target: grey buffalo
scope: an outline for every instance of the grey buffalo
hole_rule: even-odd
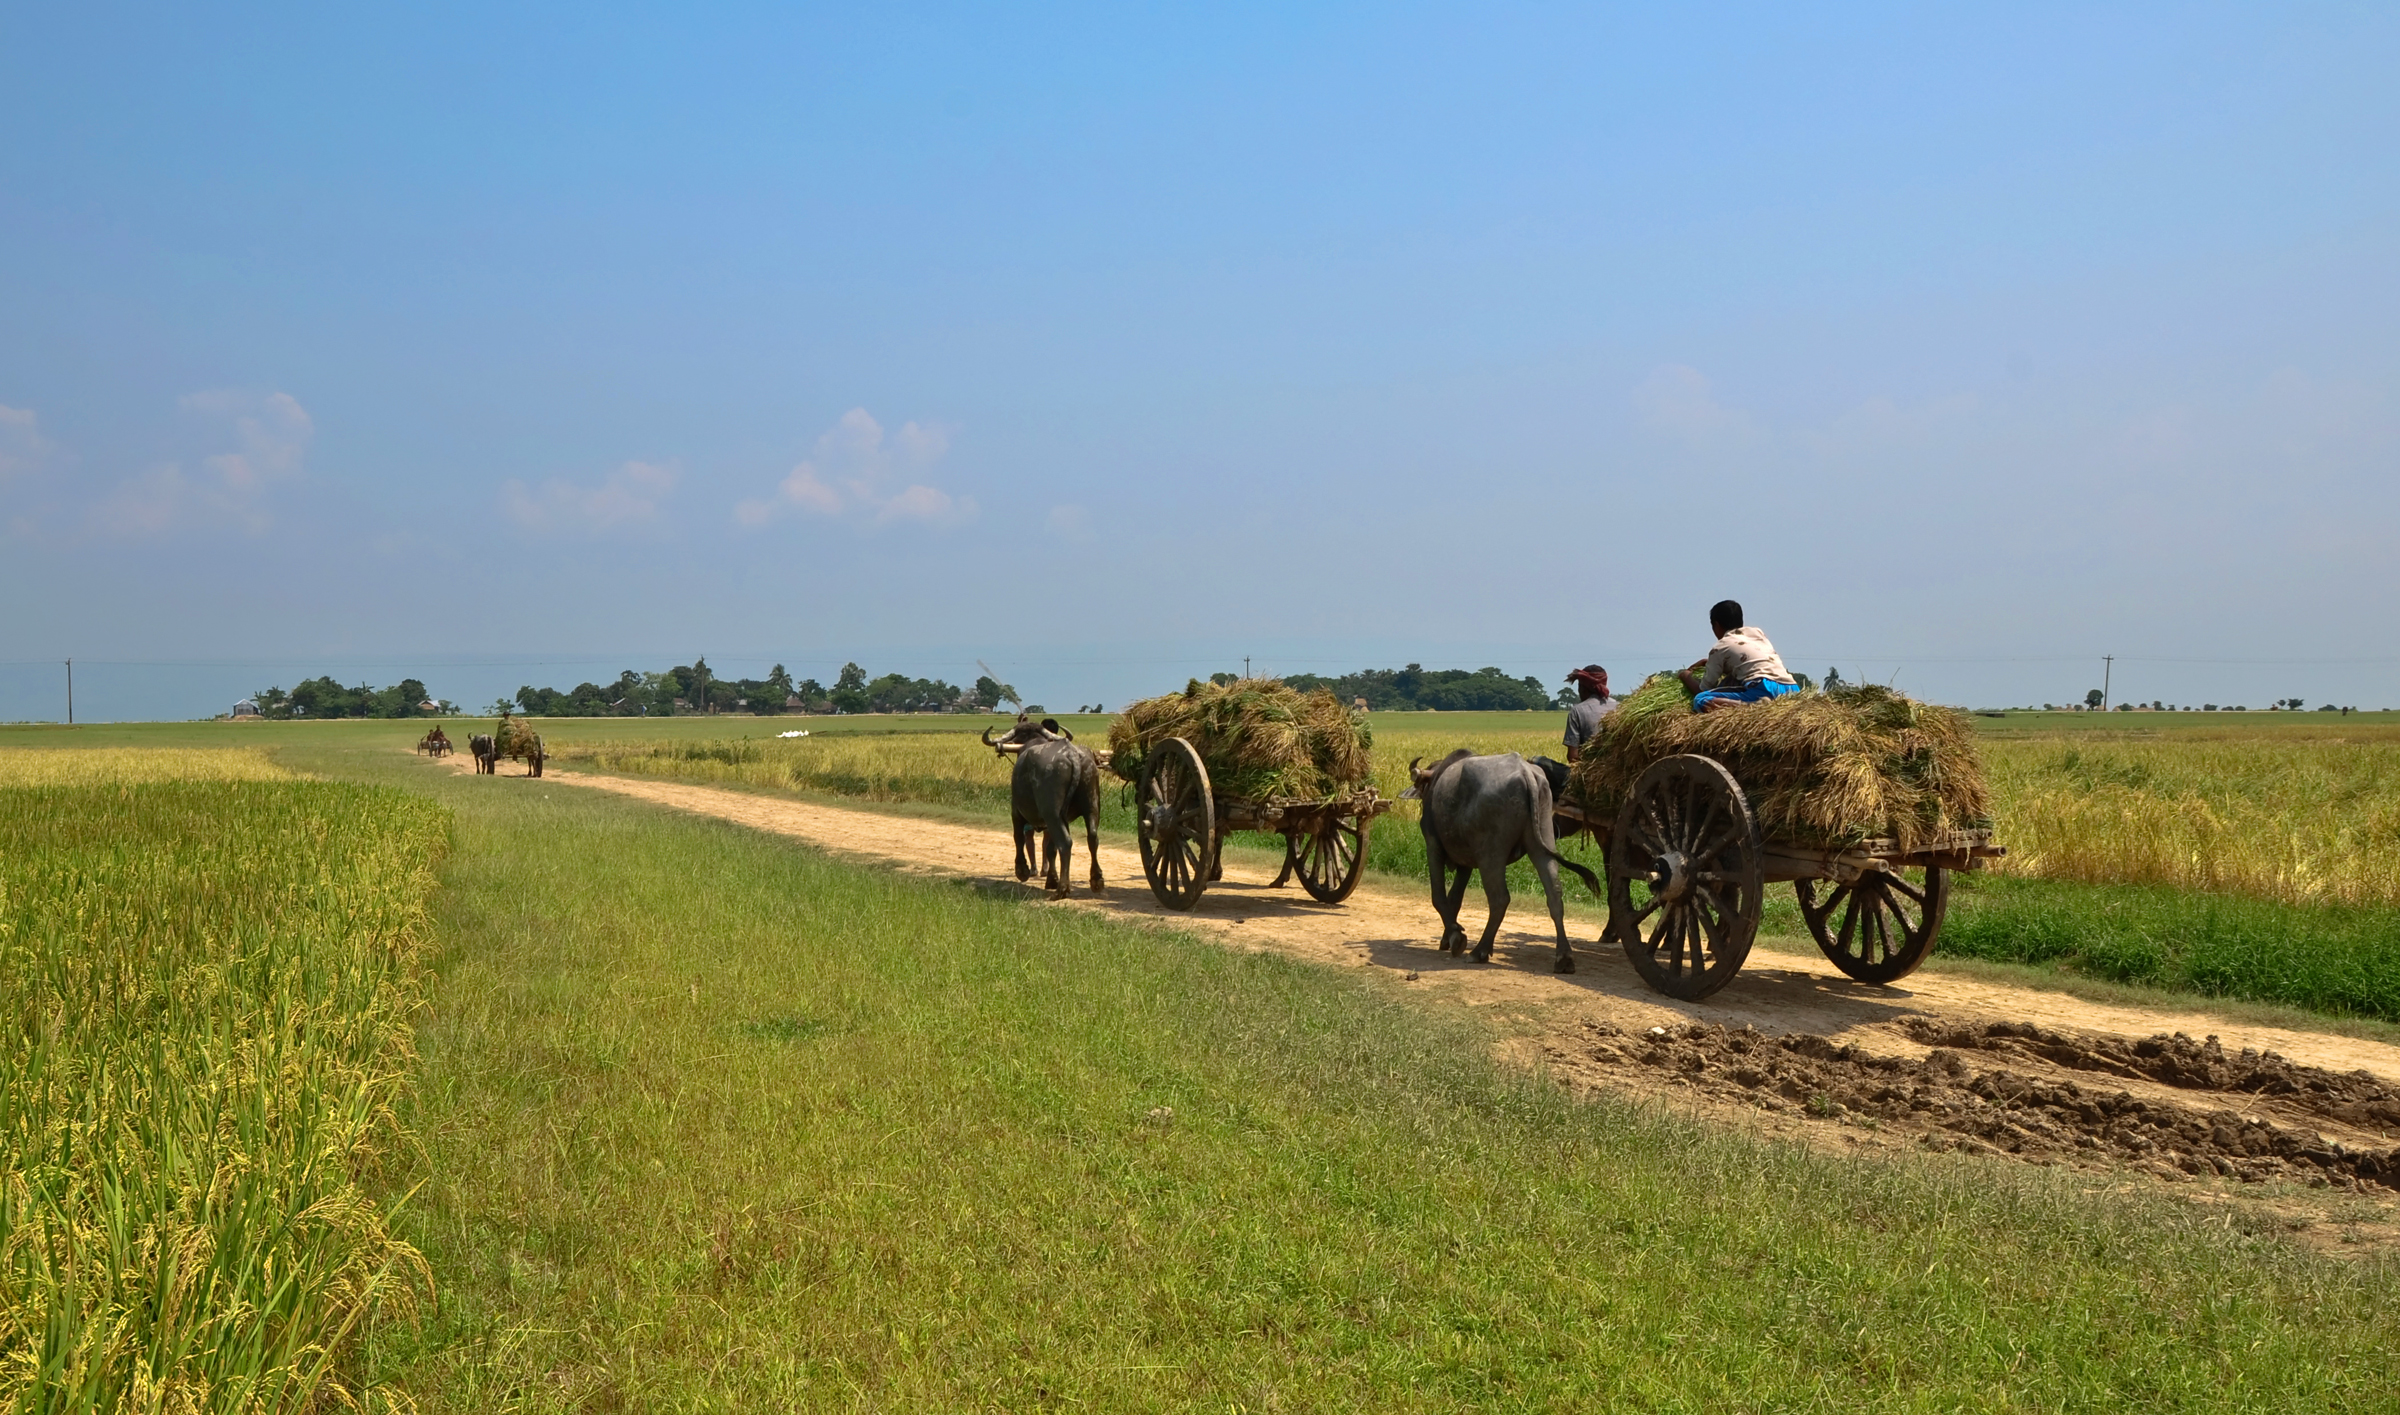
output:
[[[1070,732],[1051,718],[1034,725],[1021,717],[1012,731],[995,740],[987,727],[982,739],[997,750],[1015,747],[1011,797],[1016,879],[1023,881],[1033,874],[1032,835],[1038,825],[1043,831],[1041,868],[1048,891],[1063,898],[1070,892],[1072,841],[1070,823],[1080,817],[1086,825],[1090,889],[1098,893],[1106,887],[1096,845],[1100,792],[1097,760],[1090,750],[1074,743]]]
[[[1444,925],[1442,947],[1453,954],[1467,952],[1467,936],[1457,920],[1470,873],[1480,870],[1487,898],[1488,921],[1472,956],[1479,962],[1490,962],[1494,940],[1510,903],[1505,871],[1514,860],[1530,857],[1542,883],[1557,936],[1556,972],[1569,973],[1575,966],[1566,931],[1558,867],[1563,866],[1579,875],[1597,896],[1604,892],[1595,873],[1558,855],[1553,824],[1553,793],[1545,771],[1516,754],[1476,756],[1462,748],[1427,769],[1411,761],[1412,786],[1403,794],[1422,801],[1421,828],[1426,844],[1433,903]]]
[[[476,764],[476,771],[480,774],[495,773],[499,754],[491,734],[475,734],[470,737],[470,752]]]

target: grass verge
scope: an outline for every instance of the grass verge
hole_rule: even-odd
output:
[[[386,789],[293,779],[246,754],[191,753],[184,782],[159,759],[135,760],[125,785],[76,752],[1,761],[0,784],[0,1000],[9,1026],[0,1047],[0,1404],[26,1410],[303,1411],[382,1401],[356,1370],[361,1323],[405,1317],[428,1275],[371,1194],[403,1140],[392,1111],[405,1084],[427,898],[447,824],[425,801]]]
[[[2208,996],[2284,1004],[2330,1015],[2400,1021],[2400,911],[2389,907],[2296,904],[2151,886],[2082,884],[1996,875],[1968,875],[1954,893],[1939,946],[1945,954],[2044,967],[2116,982]]]
[[[830,861],[791,843],[561,785],[458,777],[428,783],[457,806],[459,840],[439,903],[441,991],[422,1035],[426,1188],[401,1219],[445,1278],[440,1317],[377,1348],[432,1409],[1867,1409],[2386,1409],[2400,1393],[2391,1271],[2336,1263],[2163,1200],[2077,1194],[2072,1181],[1947,1158],[1860,1162],[1746,1140],[1611,1104],[1583,1104],[1494,1062],[1485,1023],[1411,1004],[1389,982]]]

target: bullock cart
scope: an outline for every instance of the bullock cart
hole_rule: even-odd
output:
[[[1687,754],[1664,757],[1645,769],[1612,819],[1565,798],[1554,805],[1560,837],[1588,829],[1607,853],[1609,931],[1651,988],[1684,1001],[1701,1001],[1732,981],[1756,938],[1766,885],[1791,881],[1808,931],[1826,957],[1845,974],[1864,983],[1889,984],[1915,971],[1934,948],[1945,914],[1951,873],[1976,869],[2006,853],[1985,830],[1952,830],[1904,847],[1894,839],[1867,839],[1832,848],[1763,837],[1742,784],[1714,757]]]
[[[1145,875],[1161,905],[1178,911],[1194,908],[1208,884],[1222,877],[1220,852],[1226,835],[1236,830],[1280,833],[1287,844],[1282,868],[1271,887],[1281,887],[1296,876],[1311,897],[1325,904],[1341,903],[1354,891],[1362,875],[1372,822],[1397,804],[1367,787],[1322,798],[1254,797],[1214,794],[1200,751],[1180,736],[1163,738],[1147,751],[1139,781],[1135,783],[1137,831]]]
[[[1220,854],[1225,837],[1236,830],[1282,834],[1287,844],[1282,868],[1270,887],[1282,887],[1296,877],[1311,897],[1328,905],[1346,900],[1361,880],[1372,821],[1398,804],[1368,787],[1324,799],[1216,795],[1198,749],[1182,737],[1168,737],[1150,751],[1135,789],[1138,843],[1146,879],[1162,906],[1182,912],[1194,907],[1210,883],[1222,878]],[[1020,751],[1021,743],[994,743],[1004,756]],[[1113,754],[1103,748],[1093,754],[1104,768]]]

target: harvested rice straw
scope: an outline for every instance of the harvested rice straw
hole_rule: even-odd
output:
[[[1366,721],[1328,692],[1303,693],[1269,677],[1220,683],[1191,680],[1184,691],[1135,702],[1117,716],[1110,729],[1111,771],[1128,781],[1139,781],[1148,748],[1169,737],[1183,737],[1199,751],[1216,793],[1233,796],[1319,799],[1364,785],[1369,779],[1371,737]]]
[[[1960,714],[1874,685],[1795,694],[1707,714],[1690,711],[1690,695],[1671,674],[1654,675],[1605,720],[1602,735],[1575,766],[1571,791],[1591,809],[1613,814],[1644,769],[1664,756],[1688,753],[1710,756],[1725,766],[1742,786],[1764,836],[1820,846],[1844,845],[1871,838],[1895,838],[1905,850],[1946,831],[1989,826],[1989,792],[1969,726]]]

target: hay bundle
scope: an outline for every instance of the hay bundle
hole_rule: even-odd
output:
[[[1221,684],[1192,680],[1183,691],[1135,702],[1117,716],[1110,729],[1111,771],[1127,781],[1139,781],[1148,749],[1168,737],[1182,737],[1199,751],[1214,789],[1220,795],[1319,799],[1365,785],[1370,775],[1368,724],[1328,692],[1302,693],[1275,679],[1247,679]]]
[[[494,736],[495,750],[499,756],[527,761],[541,748],[541,739],[530,725],[512,716],[503,716],[497,725]]]
[[[1961,714],[1872,685],[1796,694],[1707,714],[1691,712],[1690,695],[1672,675],[1660,673],[1624,699],[1574,769],[1571,791],[1590,809],[1613,814],[1644,770],[1665,755],[1704,754],[1722,763],[1742,785],[1764,836],[1828,847],[1887,837],[1909,849],[1945,831],[1988,827],[1988,790],[1970,726]]]

